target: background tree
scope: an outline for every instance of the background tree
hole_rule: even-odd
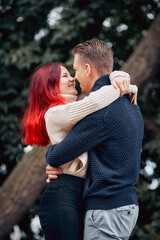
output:
[[[95,37],[109,42],[114,51],[115,69],[120,68],[135,49],[141,39],[147,35],[147,30],[159,11],[160,1],[156,0],[136,1],[131,0],[115,1],[109,1],[101,0],[97,2],[90,0],[83,1],[79,0],[52,1],[48,0],[23,0],[19,1],[10,0],[0,2],[0,74],[1,78],[0,85],[0,143],[1,156],[0,177],[1,183],[6,179],[11,172],[14,166],[18,163],[15,170],[19,168],[26,157],[21,161],[24,147],[18,134],[19,122],[20,113],[27,95],[28,85],[26,81],[33,70],[38,64],[54,61],[63,61],[71,69],[73,58],[73,47],[80,42]],[[123,67],[132,74],[139,85],[139,104],[145,118],[145,134],[142,158],[143,162],[141,172],[138,188],[139,198],[141,206],[141,212],[137,229],[133,235],[133,239],[153,239],[158,240],[160,231],[159,223],[160,219],[159,207],[160,203],[159,194],[159,158],[160,118],[159,97],[160,90],[159,79],[160,75],[159,68],[159,43],[153,48],[158,50],[149,55],[145,54],[152,44],[152,37],[144,49],[144,53],[141,58],[141,62],[132,69],[132,64],[139,59],[139,53],[137,50],[135,60],[132,56]],[[26,237],[20,239],[34,239],[29,223],[37,211],[36,203],[29,211],[23,220],[19,224],[21,229],[26,233]],[[158,36],[159,17],[153,32],[157,32],[157,36],[154,36],[155,42]],[[7,180],[4,186],[8,189],[15,186],[7,185]],[[27,168],[30,163],[25,160]],[[44,169],[44,164],[42,164],[40,169]],[[15,179],[15,181],[22,181],[22,179]],[[142,73],[139,75],[134,75],[137,73]]]

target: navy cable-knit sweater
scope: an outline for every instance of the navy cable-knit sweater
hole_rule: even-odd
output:
[[[130,103],[130,98],[126,95],[118,99],[108,106],[96,112],[89,115],[76,124],[70,133],[65,138],[62,142],[50,147],[46,155],[47,163],[54,167],[57,167],[76,158],[86,151],[89,153],[89,165],[85,182],[84,195],[87,210],[92,209],[110,209],[130,204],[138,204],[136,193],[135,183],[138,179],[140,166],[141,152],[143,133],[144,128],[142,116],[139,107]],[[91,91],[95,91],[105,85],[110,85],[109,76],[107,75],[98,79],[95,83]]]

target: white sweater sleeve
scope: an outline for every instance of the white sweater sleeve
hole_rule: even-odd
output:
[[[82,100],[68,104],[67,108],[69,109],[69,115],[72,123],[75,124],[82,119],[88,115],[103,108],[107,106],[120,97],[120,90],[118,89],[114,89],[112,85],[109,86],[105,86],[94,92],[92,92]]]
[[[74,125],[79,121],[88,115],[103,108],[107,106],[120,97],[120,90],[118,89],[114,89],[112,85],[108,85],[110,86],[104,86],[98,90],[94,92],[92,92],[87,96],[84,99],[63,105],[51,108],[47,111],[45,115],[45,119],[48,123],[50,122],[49,126],[53,121],[53,124],[62,125],[62,123],[64,128],[69,122],[73,124]]]

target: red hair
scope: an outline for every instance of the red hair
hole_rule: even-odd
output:
[[[29,93],[28,106],[24,114],[21,125],[21,132],[24,139],[25,144],[31,144],[29,145],[35,144],[43,146],[46,146],[50,141],[46,130],[44,116],[45,112],[51,107],[63,104],[65,103],[65,99],[59,94],[59,83],[61,71],[61,66],[66,67],[61,63],[52,63],[41,67],[35,70],[31,77],[30,89]]]

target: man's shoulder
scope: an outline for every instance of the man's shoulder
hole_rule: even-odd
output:
[[[119,121],[123,123],[122,124],[129,121],[130,118],[135,119],[137,123],[138,119],[142,118],[142,115],[140,109],[138,105],[135,105],[130,102],[131,101],[130,97],[127,96],[129,95],[124,95],[123,97],[119,98],[111,104],[106,108],[105,107],[104,116],[104,121],[111,122],[115,122],[115,118],[119,123]]]

